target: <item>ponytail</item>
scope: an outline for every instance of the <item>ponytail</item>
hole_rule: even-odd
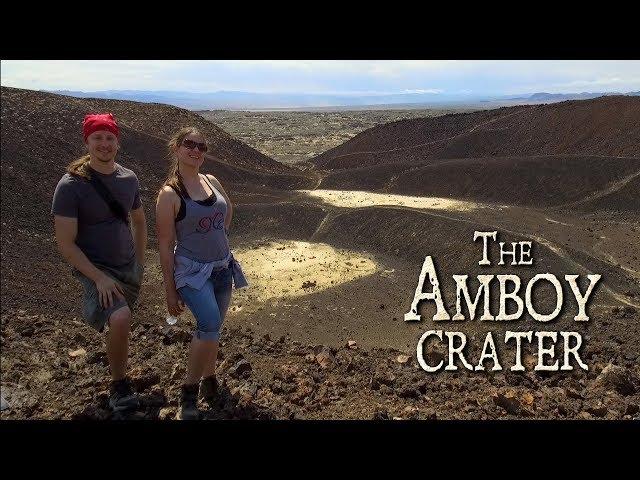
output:
[[[91,155],[87,154],[75,160],[68,164],[66,171],[73,176],[77,176],[89,179],[90,175],[89,170],[89,166],[90,156]]]

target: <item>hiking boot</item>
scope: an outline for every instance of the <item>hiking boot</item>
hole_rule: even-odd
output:
[[[190,385],[182,385],[181,408],[180,420],[195,420],[199,419],[199,411],[197,405],[199,389],[199,384]]]
[[[218,392],[218,383],[215,375],[213,375],[204,378],[201,383],[201,393],[206,402],[212,403],[216,399]]]
[[[140,404],[137,394],[132,389],[130,382],[128,378],[125,378],[117,381],[112,381],[110,389],[109,405],[114,413],[129,410],[133,410],[139,408]]]

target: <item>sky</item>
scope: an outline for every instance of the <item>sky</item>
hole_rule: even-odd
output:
[[[512,95],[540,92],[559,93],[594,92],[624,92],[640,90],[640,61],[589,61],[579,60],[565,61],[525,60],[473,61],[455,60],[408,61],[280,60],[244,60],[238,61],[172,60],[60,60],[1,60],[1,85],[36,90],[70,90],[91,91],[114,90],[181,91],[205,93],[220,91],[242,91],[260,93],[353,94],[359,95],[428,92],[441,96]]]

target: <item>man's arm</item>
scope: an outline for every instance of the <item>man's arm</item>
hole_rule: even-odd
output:
[[[55,236],[57,245],[59,251],[67,261],[69,263],[87,277],[96,282],[104,275],[99,269],[95,267],[78,246],[75,242],[77,234],[77,218],[66,217],[54,215]]]
[[[131,223],[132,227],[136,253],[136,259],[139,265],[143,266],[146,249],[147,239],[147,230],[146,219],[143,207],[142,206],[130,212],[131,216]]]
[[[77,245],[75,241],[77,234],[77,218],[65,217],[58,215],[54,215],[54,224],[56,241],[58,249],[65,259],[73,266],[88,278],[95,282],[99,295],[100,304],[104,307],[111,306],[115,296],[122,295],[117,284],[109,277],[95,266],[91,262]]]

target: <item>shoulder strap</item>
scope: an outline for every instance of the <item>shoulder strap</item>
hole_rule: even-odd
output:
[[[94,188],[109,207],[114,215],[128,225],[129,225],[129,220],[127,212],[117,200],[113,196],[111,192],[95,174],[89,174],[89,181]]]
[[[217,190],[212,184],[210,180],[209,179],[207,174],[203,174],[206,181],[211,188],[214,193],[214,195]]]
[[[212,191],[212,195],[215,199],[216,203],[218,200],[218,195],[219,191],[213,186],[209,179],[207,174],[203,174],[204,177],[207,184],[208,184]]]
[[[216,188],[209,179],[207,174],[205,174],[205,178],[207,182],[211,188],[214,195],[216,199],[217,202],[218,200],[218,196],[223,197],[223,196],[219,189]]]

